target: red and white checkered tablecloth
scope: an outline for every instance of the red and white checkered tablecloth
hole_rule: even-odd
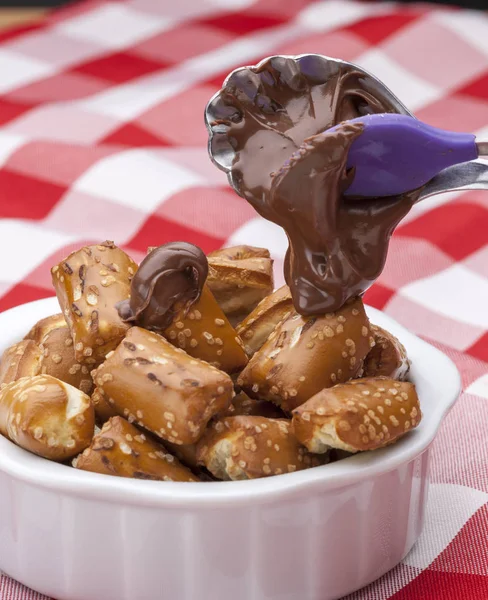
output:
[[[488,14],[450,8],[336,0],[127,0],[111,2],[89,1],[53,14],[46,22],[0,34],[0,309],[53,294],[48,267],[82,244],[108,238],[120,243],[137,261],[148,246],[186,238],[209,251],[226,244],[246,243],[268,246],[276,260],[278,283],[286,242],[282,232],[262,219],[228,187],[225,176],[208,159],[202,109],[230,70],[275,53],[320,53],[355,61],[381,78],[418,117],[434,125],[488,136]],[[465,392],[447,419],[433,450],[432,481],[425,531],[415,548],[398,567],[348,600],[479,600],[488,598],[488,192],[466,192],[435,197],[419,204],[395,233],[385,271],[366,299],[453,357],[462,373]],[[0,582],[0,600],[46,600],[2,575]]]

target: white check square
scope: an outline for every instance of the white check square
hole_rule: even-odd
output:
[[[432,84],[420,78],[397,63],[380,50],[373,48],[362,54],[355,62],[369,72],[373,74],[387,86],[409,110],[414,111],[419,109],[442,96],[443,92]]]
[[[465,524],[488,500],[488,494],[465,486],[450,484],[431,484],[429,494],[424,529],[418,541],[412,550],[403,561],[403,564],[422,569],[426,568],[436,559],[455,537]]]
[[[135,208],[146,213],[153,211],[164,199],[185,188],[195,185],[205,185],[205,180],[195,173],[150,151],[141,149],[135,149],[118,153],[101,160],[93,166],[75,183],[74,188],[79,191],[108,199],[121,204]]]
[[[13,240],[18,241],[15,245],[15,260],[6,260],[2,261],[1,281],[15,284],[22,281],[40,264],[56,251],[66,245],[74,241],[75,237],[53,230],[47,229],[43,223],[36,224],[32,222],[13,219],[0,219],[0,254],[5,257],[11,257]]]
[[[0,47],[0,93],[8,92],[18,87],[23,86],[51,74],[54,70],[53,66],[33,58],[21,55]]]
[[[488,312],[486,306],[486,300],[488,296],[488,280],[473,272],[460,264],[456,264],[427,278],[412,282],[400,290],[401,295],[454,320],[472,325],[476,327],[488,328]]]
[[[171,25],[172,20],[161,16],[152,16],[146,15],[122,5],[111,4],[101,6],[89,12],[65,21],[56,27],[59,31],[70,36],[99,44],[104,47],[114,49],[126,47],[150,36],[159,33]]]

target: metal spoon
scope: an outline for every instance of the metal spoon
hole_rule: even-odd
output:
[[[446,192],[482,189],[488,189],[488,165],[473,161],[448,167],[431,179],[424,187],[418,200]],[[395,112],[413,117],[415,117],[388,88],[377,78],[362,68],[349,62],[315,54],[293,56],[277,56],[266,58],[257,65],[257,69],[264,63],[274,58],[286,58],[298,61],[310,59],[323,62],[325,66],[351,68],[358,72],[364,74],[363,84],[373,96],[386,100],[392,107]],[[222,133],[219,127],[216,109],[221,92],[220,90],[208,103],[205,112],[205,120],[209,134],[209,153],[212,160],[220,169],[226,172],[231,186],[238,192],[237,182],[233,178],[232,167],[234,154],[231,145],[222,143],[221,136],[216,144],[216,138]],[[230,73],[223,85],[224,89],[229,78],[236,73],[248,67],[242,67]]]

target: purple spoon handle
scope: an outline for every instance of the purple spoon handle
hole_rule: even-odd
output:
[[[375,114],[355,119],[349,122],[361,122],[364,126],[363,132],[353,143],[350,150],[347,164],[348,168],[355,167],[355,175],[352,183],[344,194],[349,197],[383,197],[401,194],[418,188],[426,184],[436,175],[447,167],[478,158],[478,150],[474,135],[441,130],[421,122],[410,116],[398,114]]]

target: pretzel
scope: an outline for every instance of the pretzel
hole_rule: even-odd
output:
[[[11,383],[23,377],[35,376],[41,372],[41,367],[42,353],[39,347],[31,340],[24,340],[11,346],[5,350],[1,358],[0,365],[0,390],[4,388],[7,384]]]
[[[234,397],[230,406],[221,416],[259,416],[269,418],[285,418],[286,416],[280,408],[271,402],[251,398],[241,391]]]
[[[272,293],[261,301],[257,306],[237,327],[237,332],[243,341],[245,345],[246,352],[251,356],[260,349],[275,328],[286,316],[291,314],[294,310],[291,294],[289,288],[285,285]]]
[[[245,245],[236,246],[218,249],[207,254],[208,259],[212,259],[216,258],[234,261],[256,258],[270,258],[270,254],[269,249]]]
[[[165,447],[187,467],[193,471],[198,471],[199,467],[196,454],[197,450],[197,443],[191,444],[179,445],[169,442],[165,440],[164,443]]]
[[[362,301],[357,299],[349,302],[335,313],[317,317],[304,317],[295,312],[279,324],[262,347],[252,358],[237,380],[237,384],[250,396],[273,401],[287,413],[299,406],[320,390],[348,380],[362,371],[364,359],[374,342]]]
[[[208,286],[204,284],[200,298],[187,309],[185,305],[177,305],[175,309],[176,313],[171,324],[164,332],[164,336],[174,345],[186,351],[189,355],[207,362],[228,373],[239,371],[246,365],[248,359],[241,340],[218,304]]]
[[[107,241],[99,245],[85,247],[71,254],[51,270],[53,282],[59,302],[73,339],[76,359],[83,364],[94,365],[101,362],[109,351],[115,348],[124,336],[129,327],[120,317],[115,305],[128,298],[130,291],[130,280],[138,268],[129,256],[111,242]]]
[[[90,446],[73,462],[76,469],[115,476],[148,480],[198,482],[197,478],[172,455],[167,452],[165,448],[148,438],[135,427],[123,418],[116,416],[105,423],[100,433],[94,437]]]
[[[364,363],[364,371],[363,376],[368,377],[385,376],[402,381],[406,379],[410,369],[410,362],[405,348],[398,339],[389,332],[377,326],[372,324],[371,327],[375,341],[375,345],[370,351],[366,357]]]
[[[211,253],[208,257],[208,264],[209,268],[207,280],[208,285],[226,316],[233,325],[239,322],[251,312],[262,299],[273,291],[273,263],[268,250],[244,246],[240,246]]]
[[[48,459],[56,461],[64,461],[83,451],[91,442],[94,432],[94,413],[89,397],[79,390],[48,375],[41,375],[32,377],[25,377],[9,384],[0,391],[0,433],[24,449]]]
[[[94,408],[95,413],[96,421],[98,425],[102,425],[110,419],[111,417],[118,416],[117,412],[109,402],[107,397],[103,391],[99,388],[95,387],[91,397],[91,401]]]
[[[68,327],[62,313],[40,320],[24,338],[34,341],[39,347],[42,355],[40,363],[40,368],[37,374],[47,374],[78,388],[87,394],[91,393],[93,384],[88,367],[78,362],[75,358],[73,341]]]
[[[327,452],[329,448],[336,448],[350,453],[377,449],[392,443],[419,424],[422,416],[414,384],[383,377],[358,379],[321,391],[293,411],[293,424],[296,438],[312,452],[317,453]]]
[[[227,408],[234,393],[232,381],[228,375],[205,362],[192,358],[182,350],[176,348],[161,336],[138,327],[132,327],[122,342],[93,373],[95,383],[108,398],[109,403],[121,415],[147,429],[163,439],[180,445],[194,443],[199,439],[211,417]]]
[[[286,419],[269,419],[257,416],[239,416],[224,418],[213,423],[197,445],[197,458],[216,478],[223,480],[246,480],[292,472],[323,464],[323,460],[308,453],[304,447],[299,444],[292,432],[290,422]]]

